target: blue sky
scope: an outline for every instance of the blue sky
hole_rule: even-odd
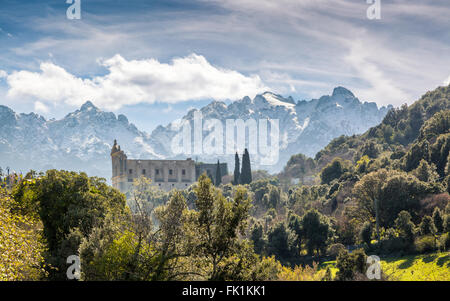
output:
[[[103,109],[125,114],[140,128],[149,132],[156,126],[180,117],[190,108],[203,106],[213,99],[229,101],[269,90],[287,96],[292,95],[296,100],[313,98],[330,93],[335,86],[342,85],[353,91],[362,101],[375,101],[378,105],[411,103],[423,94],[450,80],[450,3],[446,0],[381,0],[381,20],[369,20],[365,14],[369,4],[364,0],[199,0],[192,1],[81,0],[82,20],[68,20],[65,13],[69,6],[64,0],[22,1],[0,0],[0,103],[11,107],[18,112],[37,112],[48,118],[59,118],[79,107],[87,99]]]

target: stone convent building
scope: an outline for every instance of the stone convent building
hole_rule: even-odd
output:
[[[173,189],[185,189],[195,182],[201,174],[205,173],[215,182],[217,164],[211,164],[197,163],[190,158],[183,160],[144,160],[128,159],[124,151],[120,147],[115,139],[111,152],[112,166],[112,181],[113,187],[118,189],[125,194],[130,191],[134,180],[142,176],[152,179],[152,184],[165,191],[169,191]],[[228,168],[226,163],[220,163],[221,176],[228,175]]]

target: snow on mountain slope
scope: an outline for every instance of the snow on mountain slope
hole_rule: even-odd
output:
[[[390,107],[383,107],[379,109],[375,103],[360,102],[350,91],[342,87],[336,87],[331,95],[308,101],[300,101],[296,103],[291,97],[287,98],[268,92],[258,95],[253,99],[245,97],[228,105],[222,102],[213,102],[199,110],[195,110],[191,110],[182,120],[187,121],[193,126],[194,113],[198,111],[202,113],[203,121],[214,118],[220,120],[225,128],[227,119],[240,119],[245,120],[252,118],[256,120],[263,119],[278,119],[280,132],[280,159],[277,164],[268,166],[258,165],[258,155],[252,155],[254,168],[263,168],[273,172],[280,171],[291,155],[299,153],[303,153],[309,156],[313,156],[333,139],[341,135],[350,135],[362,133],[371,127],[381,122]],[[158,146],[156,151],[169,157],[174,156],[169,143],[178,132],[173,130],[173,123],[164,127],[160,126],[152,132],[151,136]],[[207,161],[216,161],[218,156],[198,155],[193,154],[200,160]],[[234,161],[234,155],[224,155],[219,158],[231,165]],[[203,137],[207,136],[209,132],[204,130]]]
[[[110,149],[115,138],[130,158],[151,159],[163,159],[192,157],[205,162],[215,162],[219,159],[229,163],[229,170],[233,169],[234,155],[223,155],[187,154],[176,155],[172,152],[171,145],[173,139],[178,132],[173,129],[174,123],[158,127],[150,134],[138,130],[135,125],[129,122],[126,116],[102,111],[88,101],[81,108],[59,120],[48,120],[34,113],[26,114],[18,114],[5,106],[0,106],[0,166],[4,168],[8,166],[13,170],[25,172],[31,169],[42,170],[53,168],[80,171],[85,171],[90,175],[102,176],[110,180],[111,174]],[[228,105],[223,102],[214,101],[199,110],[190,110],[181,121],[189,121],[192,125],[195,112],[202,112],[203,121],[213,118],[222,122],[224,128],[227,119],[278,119],[280,132],[280,158],[276,165],[265,166],[258,164],[258,156],[251,156],[253,163],[252,169],[265,168],[272,172],[280,171],[291,155],[301,153],[312,156],[334,138],[344,134],[349,135],[362,133],[382,120],[389,108],[383,107],[379,109],[375,103],[360,102],[350,91],[342,87],[336,87],[331,95],[308,101],[294,101],[291,97],[287,98],[268,92],[258,95],[253,99],[245,97]],[[203,139],[210,133],[206,129],[203,133]]]
[[[0,106],[0,167],[10,166],[12,170],[26,172],[31,169],[38,170],[44,170],[54,168],[88,172],[88,174],[111,178],[111,171],[109,154],[114,139],[118,139],[122,144],[127,145],[127,152],[131,157],[142,158],[161,158],[152,148],[149,135],[138,130],[134,125],[129,123],[124,115],[116,116],[112,113],[103,112],[88,101],[78,110],[67,115],[62,120],[46,120],[41,116],[34,114],[17,114],[5,106]]]

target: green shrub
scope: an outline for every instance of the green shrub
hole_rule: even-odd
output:
[[[442,251],[446,251],[450,250],[450,233],[445,233],[447,234],[442,235],[440,239],[440,248]]]
[[[331,257],[336,258],[340,252],[345,252],[346,250],[345,246],[344,245],[340,243],[335,243],[337,244],[333,244],[328,247],[327,250],[326,254]]]
[[[424,236],[417,239],[415,243],[416,250],[421,254],[435,251],[437,249],[436,242],[435,238],[433,236],[429,235],[428,236]]]
[[[408,251],[409,247],[408,244],[403,238],[399,237],[389,237],[389,238],[382,240],[380,246],[381,244],[381,253],[385,254],[400,253],[404,254],[404,251]]]
[[[325,166],[322,170],[320,174],[320,176],[322,184],[329,184],[332,180],[337,179],[346,172],[349,171],[349,167],[351,166],[351,163],[340,158],[335,158],[332,162]]]
[[[365,222],[362,227],[359,233],[359,236],[362,242],[363,242],[370,246],[371,242],[372,232],[372,226],[370,222]]]
[[[366,271],[366,266],[367,256],[364,251],[365,250],[360,249],[352,252],[351,254],[346,251],[340,252],[336,260],[336,266],[338,269],[336,276],[336,280],[341,281],[354,280],[356,276],[362,276]]]

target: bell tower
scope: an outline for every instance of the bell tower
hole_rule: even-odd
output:
[[[112,170],[112,183],[114,188],[121,190],[126,181],[127,160],[127,156],[125,154],[123,150],[121,150],[115,139],[113,146],[111,150]]]

